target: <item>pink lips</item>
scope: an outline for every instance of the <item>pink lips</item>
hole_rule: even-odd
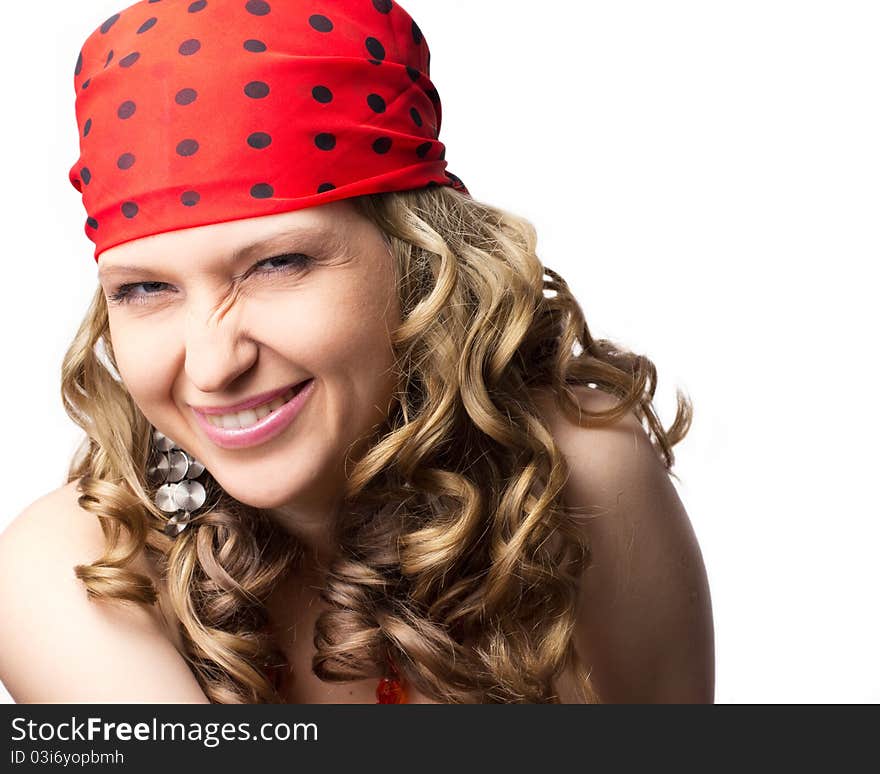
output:
[[[208,415],[218,415],[235,413],[267,403],[287,392],[290,389],[296,389],[305,382],[298,383],[289,385],[279,389],[259,394],[239,403],[227,406],[219,407],[213,407],[191,406],[198,412]]]
[[[232,410],[202,409],[191,407],[198,423],[209,439],[219,446],[229,449],[237,449],[253,446],[267,441],[283,432],[295,419],[303,405],[315,388],[313,378],[302,384],[290,400],[249,427],[234,429],[217,428],[206,418],[206,414],[233,413],[267,402],[267,397],[259,396]],[[275,395],[267,394],[269,400],[285,392],[290,388],[285,388]]]

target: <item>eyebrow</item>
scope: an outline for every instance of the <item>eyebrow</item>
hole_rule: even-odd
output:
[[[304,239],[319,237],[329,238],[330,243],[334,248],[340,246],[340,236],[335,232],[329,232],[326,227],[320,225],[292,227],[236,249],[231,255],[230,264],[235,265],[255,257],[264,251],[280,245],[293,237]],[[100,279],[117,274],[130,273],[148,276],[155,276],[159,272],[147,266],[130,264],[124,265],[99,266],[98,275]]]

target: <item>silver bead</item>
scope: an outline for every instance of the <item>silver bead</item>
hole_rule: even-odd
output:
[[[188,457],[181,449],[174,449],[168,453],[169,465],[170,465],[167,477],[167,481],[172,482],[178,482],[183,480],[187,473],[189,465]]]
[[[175,442],[157,430],[153,430],[153,442],[155,446],[159,451],[166,452],[171,450],[176,446]]]
[[[147,474],[151,483],[156,486],[166,482],[170,464],[167,455],[153,448],[151,451],[147,467]]]
[[[180,485],[176,483],[165,483],[157,490],[154,501],[158,508],[164,512],[169,513],[173,513],[181,507],[176,504],[175,495],[176,490]]]
[[[188,462],[188,467],[185,478],[192,479],[199,477],[205,470],[205,465],[188,454],[186,454]]]
[[[191,515],[187,510],[176,514],[169,519],[164,528],[165,534],[172,537],[175,537],[186,528],[190,521]]]
[[[192,512],[198,509],[205,503],[206,497],[206,491],[204,487],[200,482],[193,480],[187,480],[178,484],[173,494],[173,498],[177,508],[183,510]]]

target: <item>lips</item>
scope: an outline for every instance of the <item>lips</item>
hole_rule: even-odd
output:
[[[270,402],[274,399],[282,395],[291,389],[297,391],[310,380],[305,380],[300,382],[277,389],[259,394],[239,403],[220,407],[190,406],[196,411],[206,415],[216,415],[231,414],[258,406]]]
[[[249,408],[230,413],[228,409],[223,409],[223,423],[229,418],[244,415],[249,425],[242,427],[217,427],[212,421],[218,421],[218,415],[215,408],[210,415],[202,409],[192,407],[194,416],[206,436],[218,446],[229,449],[235,449],[253,446],[267,441],[286,430],[294,421],[314,390],[316,385],[313,378],[296,384],[293,388],[284,388],[279,397],[274,390],[276,397],[272,400],[279,401],[279,405],[260,417],[256,412],[259,408]],[[292,395],[281,403],[281,397],[286,397],[286,391],[292,391]],[[262,406],[266,407],[266,401],[262,395],[263,399]],[[255,399],[250,399],[249,403],[254,404]]]

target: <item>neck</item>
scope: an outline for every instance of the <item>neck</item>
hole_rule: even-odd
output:
[[[270,510],[270,515],[285,531],[294,536],[303,548],[302,563],[305,569],[312,568],[316,570],[326,569],[339,554],[340,549],[336,533],[336,528],[339,516],[339,503],[333,503],[326,507],[311,509],[298,505],[288,505]]]

